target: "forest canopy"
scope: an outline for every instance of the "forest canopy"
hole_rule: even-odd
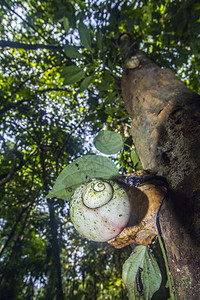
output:
[[[122,266],[132,249],[117,250],[106,244],[89,242],[79,236],[70,222],[68,203],[59,198],[45,199],[63,168],[77,158],[85,154],[95,154],[92,141],[98,132],[104,128],[121,133],[125,142],[120,154],[112,159],[119,165],[122,173],[134,169],[134,165],[129,158],[132,142],[130,132],[131,121],[123,104],[120,83],[126,52],[119,48],[119,37],[124,33],[128,34],[134,44],[162,68],[169,68],[193,91],[200,93],[199,75],[200,67],[199,53],[200,45],[200,4],[193,0],[150,0],[121,1],[65,0],[34,1],[1,0],[0,21],[0,88],[0,145],[1,149],[0,158],[1,163],[0,178],[0,262],[0,299],[62,299],[63,295],[68,299],[128,299],[121,278]]]

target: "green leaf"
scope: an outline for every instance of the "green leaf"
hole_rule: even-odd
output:
[[[123,140],[120,134],[118,134],[118,133],[106,130],[102,130],[104,131],[100,131],[96,137],[95,137],[93,142],[96,149],[105,154],[112,154],[116,153],[120,151],[123,145]]]
[[[71,75],[76,73],[82,70],[82,69],[74,65],[69,65],[71,66],[66,66],[63,70],[61,75],[63,76],[67,75]]]
[[[193,4],[192,7],[194,10],[200,10],[200,3],[195,3],[197,4]]]
[[[144,299],[151,299],[152,296],[160,287],[162,279],[161,273],[158,265],[153,255],[148,251],[148,247],[144,246],[137,246],[134,251],[129,258],[128,258],[123,266],[123,272],[122,276],[125,284],[128,290],[129,300]]]
[[[74,66],[69,66],[65,67],[62,73],[62,77],[63,75],[65,79],[64,78],[64,83],[65,85],[70,84],[71,84],[75,83],[79,81],[85,76],[85,72],[80,68],[76,66],[72,65]]]
[[[141,170],[142,168],[143,170],[142,165],[137,154],[135,150],[132,150],[131,153],[131,159],[136,170]]]
[[[97,89],[101,91],[108,91],[110,88],[110,82],[108,81],[104,81],[102,82],[97,85]]]
[[[103,156],[97,155],[86,155],[77,159],[66,167],[63,170],[59,175],[50,193],[45,197],[48,198],[57,197],[69,201],[73,193],[78,186],[88,180],[96,177],[101,178],[108,179],[118,175],[118,170],[114,163],[108,158]]]
[[[111,72],[109,70],[105,70],[103,73],[102,77],[103,79],[103,81],[108,82],[112,82],[113,81],[113,77]]]
[[[78,29],[80,37],[81,43],[81,45],[85,47],[87,49],[91,51],[92,50],[91,47],[91,39],[90,32],[87,26],[83,23],[79,23]]]
[[[138,163],[135,167],[135,169],[136,171],[144,169],[143,168],[143,167],[141,163],[142,162],[138,162]]]
[[[108,94],[107,98],[106,99],[106,104],[111,103],[113,103],[113,101],[116,97],[116,92],[115,91],[113,92]]]
[[[138,155],[137,154],[135,150],[132,150],[131,153],[131,159],[134,165],[136,165],[139,161]]]
[[[84,90],[88,88],[89,84],[92,82],[93,78],[93,76],[89,76],[85,78],[82,82],[80,86],[79,92],[83,92]]]
[[[67,17],[63,17],[63,25],[66,33],[68,34],[69,30],[69,21]]]
[[[75,46],[69,45],[67,45],[64,47],[64,51],[66,55],[70,58],[80,58],[80,59],[84,57],[78,50]]]
[[[79,81],[85,76],[85,72],[83,71],[81,71],[77,73],[69,76],[66,76],[65,80],[64,81],[64,85],[73,84]]]

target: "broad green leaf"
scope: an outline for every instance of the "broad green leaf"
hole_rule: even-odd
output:
[[[84,57],[78,50],[75,46],[70,45],[66,45],[64,48],[64,51],[67,56],[71,58],[80,58],[80,59]]]
[[[65,67],[62,73],[62,75],[65,79],[64,78],[64,83],[65,85],[70,84],[71,84],[75,83],[79,81],[85,76],[85,72],[80,68],[76,66],[72,65],[74,66],[69,66]]]
[[[63,17],[63,25],[66,33],[68,34],[69,30],[69,21],[67,17]]]
[[[81,45],[85,47],[87,49],[91,51],[91,39],[90,32],[87,26],[83,23],[79,23],[78,29],[80,37],[81,43]]]
[[[85,76],[85,72],[84,71],[80,71],[74,74],[68,75],[66,73],[64,81],[64,85],[73,84],[79,81]]]
[[[63,170],[59,175],[50,193],[45,197],[48,198],[57,197],[66,200],[70,200],[71,197],[75,189],[82,183],[96,177],[101,178],[108,179],[118,175],[118,170],[114,163],[108,158],[103,156],[97,155],[85,155],[85,156],[78,158],[73,162],[63,169]]]
[[[161,273],[158,265],[153,255],[149,252],[148,247],[144,246],[137,246],[134,251],[132,255],[128,258],[123,266],[123,272],[122,276],[125,284],[128,290],[129,300],[144,299],[144,300],[151,299],[152,296],[160,287],[162,279]]]
[[[89,84],[92,82],[93,78],[93,76],[89,76],[85,78],[82,82],[80,86],[79,92],[83,92],[84,90],[88,88]]]
[[[81,69],[75,65],[69,65],[71,66],[66,66],[63,70],[61,75],[63,75],[61,76],[68,74],[66,75],[71,75],[76,73],[80,71],[82,71],[82,69]]]
[[[100,131],[96,137],[95,137],[93,142],[95,147],[101,152],[105,154],[114,154],[120,151],[123,145],[123,140],[120,134],[118,134],[118,133],[106,130],[102,130],[104,131]]]

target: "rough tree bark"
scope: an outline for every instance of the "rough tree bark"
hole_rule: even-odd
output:
[[[158,174],[166,177],[170,187],[170,196],[163,204],[160,213],[160,225],[166,248],[169,262],[169,266],[173,276],[175,294],[177,299],[199,299],[200,291],[200,247],[200,156],[199,152],[200,146],[200,96],[194,93],[175,77],[174,73],[168,69],[163,69],[158,66],[143,53],[139,51],[135,50],[133,55],[129,63],[125,63],[122,79],[122,92],[126,108],[132,119],[132,134],[134,143],[144,169],[149,169]]]

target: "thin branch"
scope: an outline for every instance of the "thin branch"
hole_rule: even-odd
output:
[[[12,96],[18,92],[28,81],[33,79],[35,77],[33,75],[27,78],[23,81],[21,81],[17,88],[12,92]]]
[[[16,15],[26,24],[35,32],[40,36],[47,42],[49,40],[45,38],[36,28],[23,18],[14,10],[10,7],[8,3],[7,3],[3,0],[2,0],[2,4],[6,7],[13,13]],[[63,54],[65,58],[69,59],[69,58],[65,53],[63,50],[64,49],[60,46],[48,45],[45,46],[48,47],[54,47],[53,49],[45,48],[51,50],[57,50],[62,54]],[[57,47],[59,48],[56,49],[54,48]],[[29,48],[24,48],[27,49]]]
[[[68,89],[64,88],[58,88],[54,87],[56,88],[49,88],[41,90],[36,91],[39,93],[44,93],[54,91],[63,91],[64,92],[65,91],[71,93],[72,93],[72,91]]]
[[[6,176],[0,183],[0,187],[4,185],[5,184],[10,181],[11,178],[15,172],[16,168],[16,164],[17,160],[15,156],[14,155],[12,165],[9,171]]]
[[[9,171],[5,174],[0,175],[0,179],[2,179],[2,182],[0,182],[0,186],[1,186],[8,182],[12,179],[12,176],[24,166],[26,165],[26,164],[29,160],[37,151],[37,149],[33,151],[28,156],[24,161],[23,155],[20,151],[16,150],[12,150],[11,152],[13,152],[20,160],[18,167],[16,164],[16,157],[14,157],[12,166],[11,167]]]
[[[8,47],[9,48],[15,48],[28,50],[45,49],[56,51],[60,51],[59,52],[63,50],[63,47],[61,46],[52,45],[36,44],[26,44],[18,42],[15,42],[2,40],[0,42],[0,47],[4,48]]]
[[[32,201],[31,203],[22,209],[10,233],[7,240],[6,241],[0,252],[0,257],[2,256],[6,248],[10,242],[14,235],[16,230],[17,226],[21,220],[23,215],[27,210],[28,209],[31,207],[32,207],[33,203]]]
[[[39,30],[35,29],[33,25],[32,25],[18,14],[17,12],[10,7],[10,5],[3,0],[2,0],[2,4],[7,7],[10,11],[16,15],[25,23],[31,28],[32,28],[32,30],[42,37],[46,42],[48,40],[39,32],[37,31]]]
[[[2,274],[0,278],[0,284],[1,284],[5,276],[7,268],[8,268],[10,262],[14,252],[17,250],[18,253],[19,251],[19,246],[17,245],[19,242],[21,237],[24,232],[24,231],[28,217],[30,216],[31,209],[33,205],[35,200],[28,205],[28,206],[24,208],[20,215],[20,219],[19,217],[16,224],[15,222],[15,224],[8,239],[5,244],[3,250],[2,248],[1,254],[2,256],[3,252],[2,251],[4,251],[10,242],[13,237],[15,233],[15,230],[18,224],[21,220],[24,213],[27,211],[27,213],[26,215],[20,231],[17,237],[14,242],[14,246],[12,248],[11,254],[9,255],[9,259],[4,268]]]
[[[14,103],[10,103],[6,105],[1,109],[0,110],[0,116],[1,116],[6,112],[14,108],[20,107],[24,102],[28,101],[27,99],[23,99],[23,100],[18,101]]]

